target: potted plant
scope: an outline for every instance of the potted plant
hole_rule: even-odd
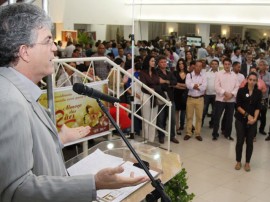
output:
[[[185,169],[186,168],[183,168],[180,173],[179,173],[173,178],[168,182],[165,185],[165,191],[171,199],[172,202],[191,202],[195,196],[195,194],[193,193],[189,194],[187,191],[188,187],[189,188],[187,184],[187,179],[186,175],[187,173]]]

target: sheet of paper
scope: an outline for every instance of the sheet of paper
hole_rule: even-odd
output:
[[[78,175],[95,174],[100,170],[107,167],[115,167],[123,163],[124,163],[123,159],[121,158],[106,154],[100,150],[98,148],[96,151],[84,158],[80,161],[73,165],[69,168],[67,169],[70,175],[73,176]]]
[[[132,162],[124,162],[122,158],[121,158],[106,154],[97,148],[97,150],[80,161],[67,169],[71,176],[80,175],[91,174],[95,174],[101,169],[109,167],[115,167],[119,165],[123,166],[124,172],[119,175],[126,176],[130,176],[130,172],[134,172],[134,176],[144,176],[147,174],[143,170],[134,166]],[[135,186],[112,190],[97,190],[97,196],[100,201],[109,202],[117,202],[122,200],[146,183]],[[150,172],[155,178],[158,174],[158,172],[151,170]]]

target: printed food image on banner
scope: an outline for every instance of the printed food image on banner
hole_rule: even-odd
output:
[[[55,108],[56,126],[59,132],[61,127],[65,124],[69,127],[75,128],[73,127],[85,126],[89,125],[91,127],[91,131],[89,135],[97,134],[109,130],[109,121],[105,114],[103,113],[95,99],[82,95],[77,94],[72,90],[72,86],[68,86],[70,87],[66,87],[55,89],[54,94],[55,104]],[[108,94],[108,85],[106,81],[100,81],[98,82],[86,84],[89,87],[91,87],[105,94]],[[40,104],[47,108],[47,94],[45,90],[39,100]],[[108,106],[106,102],[103,102],[105,106]]]

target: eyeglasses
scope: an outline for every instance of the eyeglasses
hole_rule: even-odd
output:
[[[34,43],[30,45],[32,46],[39,45],[43,45],[52,47],[54,45],[54,41],[51,39],[46,42]]]

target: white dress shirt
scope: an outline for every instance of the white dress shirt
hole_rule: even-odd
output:
[[[214,95],[216,94],[215,87],[215,79],[217,71],[215,72],[212,71],[212,69],[205,73],[207,85],[206,88],[206,95]]]
[[[205,74],[201,73],[198,75],[195,74],[194,71],[188,74],[187,73],[186,80],[186,85],[188,90],[189,88],[188,95],[194,97],[198,97],[204,95],[206,88],[206,83]],[[200,90],[197,90],[193,89],[193,88],[195,84],[198,84]]]
[[[231,71],[229,72],[224,71],[226,70],[222,70],[216,73],[215,83],[216,97],[216,101],[225,102],[234,102],[236,101],[236,97],[238,90],[239,86],[238,79],[235,73]],[[233,96],[230,100],[224,101],[224,94],[225,92],[229,92],[233,94]]]

